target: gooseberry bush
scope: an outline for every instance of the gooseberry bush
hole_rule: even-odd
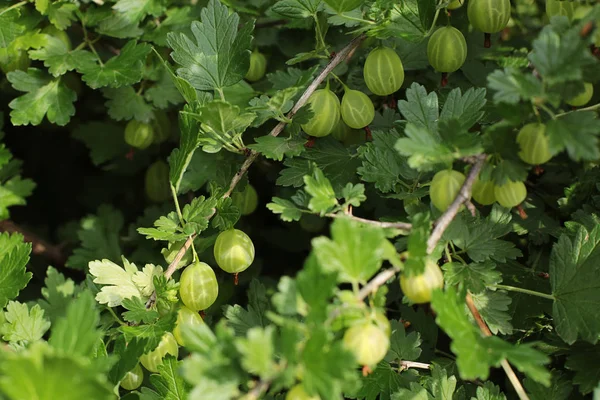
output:
[[[0,342],[0,399],[252,400],[563,399],[600,398],[600,119],[600,6],[593,1],[543,0],[90,0],[10,0],[0,7]]]

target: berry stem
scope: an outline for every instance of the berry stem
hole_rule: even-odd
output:
[[[526,294],[539,297],[550,300],[555,300],[554,296],[552,295],[547,294],[531,290],[518,287],[511,286],[505,285],[498,284],[494,285],[491,285],[487,287],[489,288],[493,288],[498,289],[515,292]]]
[[[441,76],[441,80],[440,85],[442,87],[446,87],[448,83],[448,74],[445,72],[443,72]]]

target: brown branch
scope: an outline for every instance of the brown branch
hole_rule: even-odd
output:
[[[335,218],[333,219],[340,218],[350,218],[355,221],[370,225],[377,226],[383,228],[391,228],[403,230],[408,231],[413,227],[410,223],[402,222],[388,222],[371,220],[363,218],[348,214],[338,214],[330,213],[325,215],[326,217]]]
[[[354,39],[339,52],[330,61],[304,92],[294,106],[287,115],[287,118],[291,120],[301,107],[305,105],[312,94],[334,68],[348,57],[361,43],[365,39],[366,35],[360,35]],[[239,170],[232,179],[228,190],[223,196],[223,198],[229,198],[236,186],[252,164],[259,156],[258,152],[252,150],[249,154]],[[179,262],[185,253],[191,246],[196,234],[190,235],[165,272],[165,276],[168,280],[176,270]],[[276,137],[282,132],[287,122],[280,122],[271,130],[270,135]],[[152,307],[156,300],[156,292],[153,292],[146,304],[146,308]],[[208,217],[209,220],[217,212],[214,208],[213,211]]]
[[[514,371],[507,360],[503,358],[501,365],[518,395],[521,400],[530,400]],[[487,337],[492,336],[492,333],[481,315],[477,309],[475,305],[472,297],[470,293],[467,293],[466,299],[466,304],[477,323],[482,333]]]
[[[360,290],[357,296],[357,300],[364,300],[368,295],[377,291],[379,287],[386,283],[388,280],[395,276],[396,273],[400,272],[400,268],[394,267],[381,272],[377,275],[366,285]]]
[[[34,234],[22,228],[10,220],[0,221],[0,232],[19,233],[23,235],[24,241],[32,244],[32,253],[38,255],[42,256],[48,259],[58,266],[63,266],[66,261],[66,256],[63,254],[60,246],[53,245]]]
[[[476,160],[458,194],[452,203],[448,208],[435,222],[435,227],[433,230],[427,243],[427,253],[430,254],[434,249],[449,225],[459,212],[461,206],[466,202],[470,200],[472,187],[477,177],[485,162],[486,158],[486,154],[481,154],[476,156]]]

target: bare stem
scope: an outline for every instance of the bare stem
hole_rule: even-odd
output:
[[[60,246],[53,245],[34,234],[24,229],[12,221],[8,220],[0,221],[0,232],[19,233],[23,235],[24,241],[32,244],[32,250],[33,254],[40,255],[52,261],[57,266],[64,266],[66,259],[65,255],[64,255]]]
[[[413,227],[410,223],[402,222],[387,222],[371,220],[347,214],[338,214],[330,213],[324,215],[327,217],[336,219],[337,218],[350,218],[353,220],[366,224],[376,226],[383,228],[393,228],[408,231]]]
[[[378,288],[384,284],[396,274],[401,270],[398,268],[394,267],[381,272],[377,275],[366,285],[360,290],[356,299],[363,300],[370,294],[377,291]]]
[[[576,112],[591,111],[600,110],[600,103],[594,105],[583,108],[579,108],[574,110],[561,113],[555,115],[556,118],[564,116],[571,113]]]
[[[518,395],[521,400],[530,400],[514,371],[506,359],[501,361],[501,365]],[[470,293],[467,293],[466,299],[466,303],[470,311],[477,323],[482,333],[486,336],[492,336],[492,333],[480,314],[475,305],[472,297]]]
[[[465,203],[470,200],[472,187],[477,177],[485,162],[487,156],[485,154],[481,154],[476,157],[476,160],[457,196],[447,210],[436,220],[434,228],[427,243],[427,252],[430,253],[434,250],[446,229],[459,212],[461,206]]]

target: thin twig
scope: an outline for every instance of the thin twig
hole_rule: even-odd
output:
[[[398,268],[394,267],[381,272],[377,275],[366,285],[360,290],[356,299],[363,300],[370,294],[377,291],[379,287],[386,283],[390,279],[397,273],[401,270]]]
[[[240,400],[256,400],[260,399],[263,394],[267,391],[269,387],[271,382],[269,381],[263,381],[261,380],[252,390],[245,395],[240,398]]]
[[[405,370],[410,368],[425,369],[429,369],[431,368],[431,364],[424,363],[411,361],[402,360],[399,364],[400,364],[400,368],[401,370]]]
[[[518,395],[521,400],[530,400],[514,371],[506,359],[501,361],[501,365]],[[477,323],[482,333],[487,337],[492,336],[492,333],[480,314],[475,305],[472,297],[470,293],[467,293],[466,300],[466,304]]]
[[[391,228],[403,230],[408,231],[413,227],[410,223],[402,222],[387,222],[371,220],[363,218],[348,214],[338,214],[330,213],[325,215],[326,217],[333,218],[350,218],[356,221],[366,224],[376,226],[383,228]]]
[[[0,221],[0,232],[19,233],[23,235],[24,241],[32,244],[32,253],[34,254],[43,256],[53,262],[57,266],[64,266],[66,259],[65,255],[64,255],[60,246],[52,245],[43,239],[19,226],[12,221],[8,220]]]
[[[476,157],[477,160],[471,169],[457,196],[447,210],[436,220],[434,228],[427,243],[427,253],[430,254],[434,249],[449,225],[459,212],[461,206],[466,202],[470,200],[472,187],[477,177],[485,162],[486,158],[486,154],[481,154]]]
[[[330,61],[321,72],[313,81],[305,91],[287,115],[287,119],[291,120],[301,107],[305,105],[312,94],[335,67],[349,56],[355,48],[359,46],[366,36],[360,35],[354,39],[339,52]],[[249,154],[237,173],[235,174],[230,183],[228,191],[223,196],[223,198],[229,198],[236,186],[252,164],[258,158],[259,153],[253,150]],[[168,280],[176,270],[179,262],[187,250],[191,245],[196,235],[194,234],[188,237],[185,243],[175,257],[165,272],[165,276]],[[282,132],[287,122],[280,122],[271,130],[270,135],[276,137]],[[153,292],[145,307],[150,309],[156,300],[156,292]],[[211,214],[206,218],[210,219],[216,213],[216,209],[213,209]]]

